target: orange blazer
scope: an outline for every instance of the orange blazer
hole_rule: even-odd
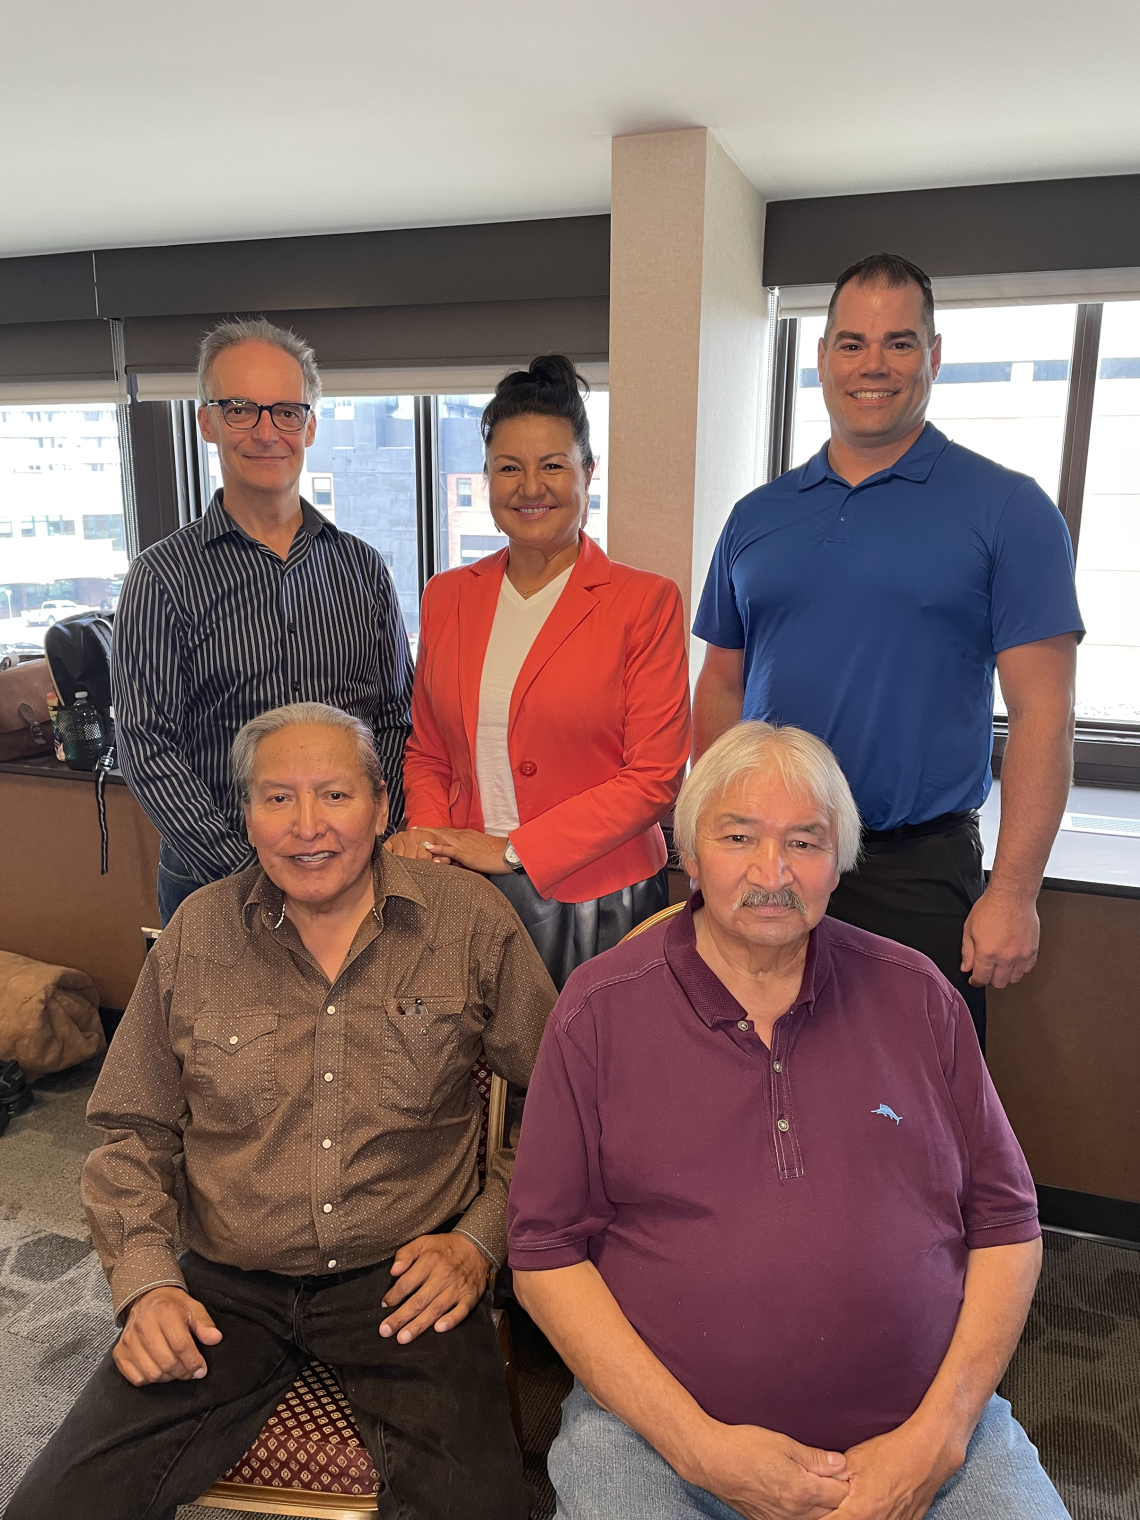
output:
[[[671,808],[680,787],[690,747],[690,704],[681,597],[675,583],[664,577],[614,562],[586,535],[567,584],[522,665],[511,699],[507,741],[521,826],[510,837],[538,892],[565,902],[583,902],[636,883],[659,870],[668,858],[658,820]],[[438,573],[424,590],[412,707],[413,731],[403,761],[408,825],[484,828],[475,770],[475,746],[482,667],[508,558],[505,549],[474,564]]]

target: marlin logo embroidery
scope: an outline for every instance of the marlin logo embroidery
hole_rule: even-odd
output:
[[[878,1108],[873,1111],[873,1115],[882,1115],[894,1121],[897,1125],[901,1124],[901,1116],[897,1114],[887,1104],[880,1104]]]

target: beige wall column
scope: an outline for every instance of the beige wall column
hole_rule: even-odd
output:
[[[758,483],[767,293],[761,283],[764,201],[706,128],[615,138],[612,165],[610,339],[609,552],[616,559],[669,575],[681,588],[689,621],[719,532],[734,501]]]

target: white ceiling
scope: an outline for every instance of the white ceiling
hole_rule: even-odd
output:
[[[1130,0],[941,0],[867,8],[838,0],[444,0],[422,5],[388,0],[103,0],[0,0],[0,250],[3,254],[597,212],[609,209],[609,140],[613,135],[678,126],[709,125],[763,194],[780,197],[1140,170],[1140,4]]]

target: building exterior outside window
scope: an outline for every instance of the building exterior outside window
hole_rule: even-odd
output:
[[[0,409],[0,646],[42,644],[48,617],[64,616],[78,608],[113,608],[128,562],[124,533],[117,419],[114,405],[7,405]],[[60,603],[43,612],[44,603]]]
[[[478,420],[491,395],[440,396],[438,406],[436,501],[439,521],[437,552],[439,569],[470,563],[507,545],[507,539],[499,532],[490,513]],[[594,391],[585,400],[590,424],[592,449],[598,462],[592,482],[586,531],[605,549],[607,540],[607,476],[609,396],[607,391]]]

